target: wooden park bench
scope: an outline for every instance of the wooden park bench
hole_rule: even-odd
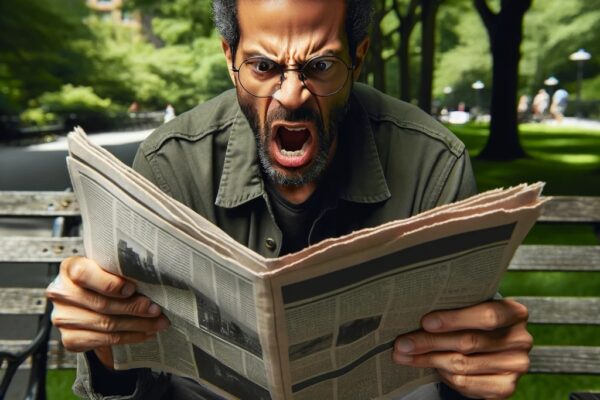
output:
[[[0,236],[0,263],[16,268],[19,263],[47,263],[52,273],[56,273],[59,262],[69,255],[83,254],[82,240],[79,236],[69,237],[73,227],[78,225],[79,209],[73,194],[64,192],[0,192],[0,229],[10,220],[52,219],[53,225],[52,232],[45,237],[29,236]],[[44,288],[4,288],[0,288],[0,314],[39,316],[39,331],[33,340],[0,340],[0,359],[5,373],[0,389],[0,400],[6,391],[12,377],[17,368],[31,369],[28,389],[28,399],[45,399],[45,369],[75,368],[75,356],[61,347],[60,341],[50,338],[50,327],[49,314],[52,306],[46,302]],[[521,245],[510,266],[510,271],[573,272],[586,271],[600,273],[600,245],[573,246],[552,244],[548,245]],[[518,300],[528,306],[530,311],[530,324],[571,324],[600,325],[600,297],[544,297],[518,296]],[[530,373],[575,374],[591,374],[600,375],[600,347],[588,346],[533,346]],[[592,224],[600,240],[600,197],[556,197],[545,205],[540,223]]]

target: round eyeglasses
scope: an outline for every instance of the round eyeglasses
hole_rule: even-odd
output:
[[[297,68],[287,68],[266,57],[256,56],[244,60],[238,68],[232,67],[232,71],[237,73],[239,83],[251,95],[261,98],[271,97],[280,87],[286,76],[286,72],[297,72],[302,83],[313,95],[321,97],[331,96],[339,92],[345,85],[354,66],[349,66],[340,58],[336,56],[319,56],[312,58]]]

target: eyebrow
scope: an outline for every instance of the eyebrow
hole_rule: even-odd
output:
[[[245,51],[241,52],[242,60],[254,57],[259,57],[268,59],[276,62],[274,58],[258,51],[252,51],[248,52]],[[329,49],[319,54],[316,54],[303,60],[303,63],[311,59],[321,56],[335,56],[339,57],[343,54],[343,50],[333,50]]]

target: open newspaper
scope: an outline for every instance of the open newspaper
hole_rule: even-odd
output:
[[[141,344],[113,347],[116,369],[147,367],[190,377],[227,399],[345,399],[396,398],[423,384],[440,380],[435,370],[400,366],[393,363],[391,353],[395,337],[420,328],[421,317],[429,311],[465,307],[492,298],[515,250],[540,214],[542,183],[494,190],[405,219],[320,242],[299,252],[276,258],[265,258],[237,242],[194,211],[167,196],[146,179],[88,140],[84,132],[79,129],[69,135],[69,170],[83,216],[85,253],[108,271],[134,279],[140,292],[161,305],[172,326]]]

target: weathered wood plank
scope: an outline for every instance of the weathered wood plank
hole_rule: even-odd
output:
[[[580,374],[589,374],[600,375],[600,347],[582,346],[534,346],[530,354],[531,362],[530,373],[557,373]]]
[[[0,288],[0,314],[40,315],[44,313],[46,304],[45,289],[41,288]]]
[[[577,246],[555,245],[521,245],[517,250],[510,264],[509,270],[528,271],[600,271],[600,246]]]
[[[62,347],[57,340],[53,340],[49,341],[48,359],[47,367],[51,369],[59,369],[76,368],[76,354],[68,351]],[[31,343],[27,340],[0,340],[0,350],[12,352],[21,351]],[[28,369],[31,367],[30,358],[21,365],[20,369]]]
[[[600,297],[539,297],[517,296],[515,299],[528,307],[530,315],[529,320],[530,323],[553,324],[583,324],[600,325]]]
[[[554,222],[600,222],[600,197],[572,196],[556,196],[544,204],[539,221]]]
[[[80,214],[80,209],[73,192],[62,192],[40,191],[36,192],[14,191],[2,191],[0,194],[0,215],[9,216],[75,216]]]
[[[79,237],[0,237],[0,262],[61,262],[64,258],[74,255],[84,255],[83,239]]]

